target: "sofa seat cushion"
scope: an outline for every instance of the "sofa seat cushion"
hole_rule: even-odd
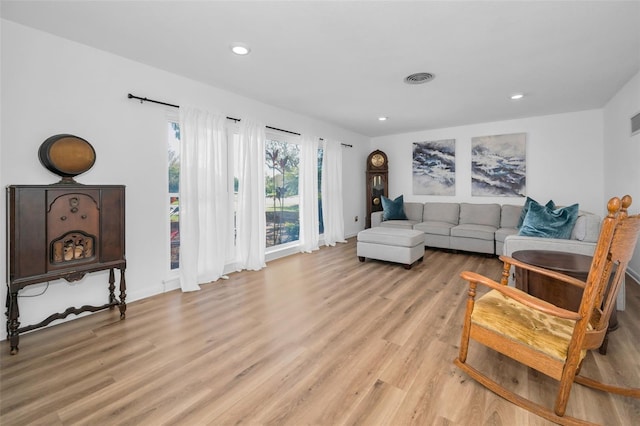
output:
[[[414,229],[424,232],[426,234],[438,235],[449,236],[451,233],[451,228],[455,226],[454,224],[446,222],[431,221],[429,222],[422,222],[415,225]]]
[[[518,229],[514,228],[499,228],[495,233],[495,240],[498,242],[504,242],[506,237],[510,235],[515,235],[518,233]]]
[[[381,227],[376,227],[363,230],[358,233],[357,238],[357,242],[372,243],[389,246],[412,247],[424,244],[424,235],[421,231],[396,229]]]
[[[451,237],[457,237],[470,238],[482,240],[488,240],[493,241],[495,237],[495,233],[498,228],[491,226],[487,225],[469,224],[462,224],[451,228]]]
[[[414,227],[418,222],[414,220],[388,220],[380,223],[381,228],[382,227],[388,228],[405,229],[410,230],[414,228]]]

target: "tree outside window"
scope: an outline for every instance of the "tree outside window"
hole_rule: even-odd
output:
[[[275,140],[267,140],[265,151],[266,174],[265,178],[266,214],[266,247],[271,247],[299,240],[299,207],[298,186],[299,164],[299,145]]]

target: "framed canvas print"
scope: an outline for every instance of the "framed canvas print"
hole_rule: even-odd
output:
[[[413,144],[413,168],[412,172],[413,190],[413,194],[420,195],[455,195],[455,139],[450,139],[446,140],[418,142]]]
[[[471,168],[472,190],[472,196],[491,196],[522,197],[526,196],[526,153],[525,149],[526,133],[476,137],[472,138],[472,163]]]

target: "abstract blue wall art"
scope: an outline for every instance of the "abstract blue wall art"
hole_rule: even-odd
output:
[[[420,195],[455,195],[455,139],[434,141],[418,142],[413,144],[413,170],[412,174],[413,186],[413,194]]]
[[[526,152],[525,148],[526,138],[526,133],[476,137],[472,138],[472,163],[471,168],[472,190],[472,196],[491,196],[526,197]]]

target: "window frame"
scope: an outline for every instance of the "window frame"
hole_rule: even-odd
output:
[[[265,157],[266,155],[266,143],[271,140],[296,145],[298,148],[298,155],[300,151],[302,142],[300,135],[293,134],[286,132],[267,128],[265,132]],[[265,254],[270,255],[277,252],[297,247],[300,245],[299,236],[297,240],[270,246],[266,245],[267,241],[265,238]],[[265,190],[266,188],[266,178],[267,174],[266,159],[265,161]],[[265,203],[265,226],[267,225],[266,216],[267,211],[266,202]],[[300,219],[298,209],[298,225]],[[299,178],[299,168],[298,170],[298,180]],[[266,201],[266,191],[264,195]],[[298,188],[298,195],[299,193],[299,186]]]

